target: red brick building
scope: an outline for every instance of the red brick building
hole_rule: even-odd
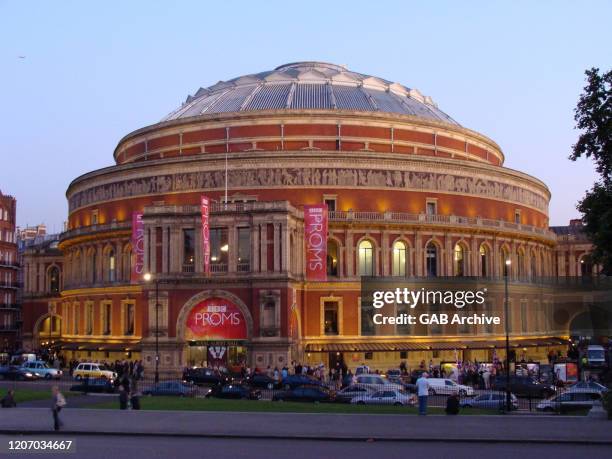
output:
[[[512,260],[509,274],[513,280],[556,275],[556,234],[548,229],[549,189],[539,179],[504,167],[504,153],[494,141],[457,123],[417,90],[328,63],[301,62],[203,87],[159,123],[136,130],[120,140],[114,152],[115,165],[77,177],[68,187],[68,227],[55,246],[26,256],[24,326],[31,348],[52,344],[68,357],[106,359],[140,356],[151,367],[159,344],[161,371],[173,372],[187,365],[219,363],[281,366],[292,360],[332,363],[339,358],[352,367],[367,358],[386,367],[399,360],[452,359],[459,347],[465,358],[488,359],[503,335],[503,328],[483,328],[468,336],[454,326],[437,330],[374,330],[367,322],[369,312],[359,301],[360,276],[503,276],[506,260]],[[327,281],[313,282],[305,278],[303,205],[325,202],[329,210]],[[524,312],[513,335],[513,346],[528,347],[534,358],[545,356],[569,332],[552,328],[545,317]],[[149,284],[131,274],[135,259],[132,241],[132,214],[142,211],[144,270],[155,279]],[[221,328],[217,334],[193,326],[204,304],[209,312],[221,305],[240,328]],[[200,196],[211,197],[211,276],[203,273]],[[549,301],[526,293],[524,302]],[[59,292],[51,288],[50,275],[57,275]],[[498,303],[501,290],[491,296]]]
[[[17,246],[15,238],[16,206],[16,201],[14,197],[2,194],[0,190],[0,353],[6,353],[16,349],[18,340],[20,313],[18,305],[18,263]]]

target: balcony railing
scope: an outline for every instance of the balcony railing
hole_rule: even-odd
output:
[[[211,263],[210,268],[211,273],[227,273],[228,271],[228,265],[225,263]]]
[[[0,282],[0,289],[5,288],[17,289],[21,287],[22,285],[21,283],[17,282]]]
[[[487,219],[476,217],[467,217],[451,215],[440,215],[416,214],[397,212],[386,212],[382,213],[378,212],[360,211],[329,211],[329,220],[333,222],[374,222],[397,223],[412,223],[417,224],[422,223],[438,225],[453,225],[483,229],[481,228],[486,228],[506,230],[517,232],[535,234],[548,239],[556,239],[555,233],[547,229],[534,226],[499,220]]]
[[[182,267],[182,272],[185,273],[194,273],[195,271],[195,266],[192,262],[191,264],[183,264]]]
[[[237,272],[245,273],[246,272],[250,272],[250,262],[243,262],[237,264]]]
[[[11,268],[18,269],[20,266],[20,264],[16,262],[11,262],[4,260],[0,260],[0,268]]]
[[[0,309],[6,309],[15,310],[19,310],[20,308],[20,304],[16,303],[0,303]]]

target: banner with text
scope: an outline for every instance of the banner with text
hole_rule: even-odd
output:
[[[131,238],[132,250],[131,273],[131,283],[137,283],[142,281],[144,270],[144,233],[143,212],[133,212],[132,217],[132,234]]]
[[[209,216],[210,201],[208,197],[203,195],[201,198],[201,208],[202,230],[202,248],[204,274],[209,276],[210,272],[210,239]]]
[[[306,276],[307,280],[327,281],[327,245],[328,223],[328,210],[326,204],[304,205],[304,214],[306,254]]]

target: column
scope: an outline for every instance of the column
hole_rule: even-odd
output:
[[[390,253],[392,253],[393,248],[389,248],[389,233],[383,230],[381,238],[381,256],[382,268],[380,272],[384,276],[390,275]]]
[[[251,226],[251,268],[250,268],[252,272],[260,272],[259,266],[260,267],[259,261],[260,257],[260,248],[259,227],[258,223]]]
[[[228,227],[228,243],[229,247],[228,260],[228,273],[236,273],[237,269],[238,248],[237,239],[237,227],[234,225]]]
[[[353,235],[351,230],[347,230],[345,238],[346,242],[346,273],[347,277],[352,277],[355,273],[353,252],[354,254],[353,239]]]
[[[259,227],[260,249],[260,260],[261,272],[265,272],[268,270],[267,261],[267,224],[260,224]]]
[[[290,236],[287,223],[283,222],[280,226],[281,226],[281,263],[280,270],[283,272],[287,272],[290,265],[290,261],[293,257],[293,254],[290,248]]]
[[[419,230],[415,232],[414,255],[414,272],[415,276],[420,277],[424,275],[424,261],[423,257],[422,236]]]
[[[169,263],[170,265],[168,254],[169,246],[168,242],[169,228],[168,226],[163,226],[162,229],[162,273],[169,273]]]
[[[280,223],[273,223],[273,253],[274,265],[272,268],[273,271],[276,272],[280,271],[280,265],[281,267],[280,259],[281,255],[280,238]]]

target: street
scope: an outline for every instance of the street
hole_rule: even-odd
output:
[[[332,441],[279,440],[263,439],[222,439],[149,436],[145,437],[72,435],[66,437],[76,441],[76,457],[86,457],[90,459],[105,459],[111,456],[115,459],[130,458],[165,459],[175,457],[207,457],[239,459],[246,458],[290,457],[294,459],[311,458],[335,458],[370,459],[374,457],[396,458],[415,457],[426,457],[430,459],[454,457],[452,458],[494,457],[498,459],[521,457],[523,459],[550,457],[561,458],[607,457],[610,452],[610,445],[534,444],[500,443],[421,442],[401,441],[400,442]],[[3,435],[0,439],[4,445],[9,440],[34,438],[29,436],[16,437]],[[64,453],[44,453],[47,458],[63,458],[71,456]],[[8,455],[7,457],[24,457],[25,453]]]

